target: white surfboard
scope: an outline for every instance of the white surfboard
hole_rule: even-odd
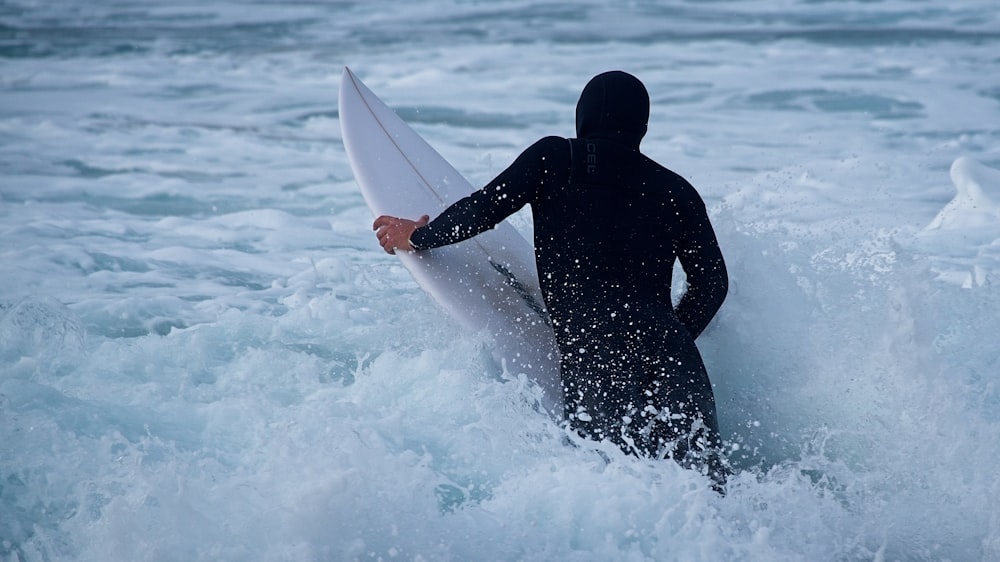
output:
[[[558,372],[558,352],[539,288],[532,247],[512,226],[504,222],[494,229],[458,244],[415,253],[399,252],[397,256],[423,289],[466,329],[487,332],[494,341],[494,354],[512,374],[524,373],[539,384],[546,394],[545,406],[555,413],[560,412],[562,395]],[[387,215],[416,219],[425,214],[433,217],[474,190],[470,183],[355,76],[345,67],[339,95],[339,114],[344,145],[355,176],[365,200],[374,216]]]

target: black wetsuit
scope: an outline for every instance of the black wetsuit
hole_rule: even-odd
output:
[[[704,330],[724,300],[729,286],[724,261],[702,199],[686,180],[640,153],[639,146],[648,118],[649,98],[639,80],[623,72],[599,74],[584,90],[577,108],[578,138],[545,137],[524,151],[509,168],[480,190],[455,203],[428,225],[415,231],[411,239],[415,248],[426,249],[458,242],[491,228],[526,204],[531,204],[537,269],[546,306],[551,316],[560,352],[566,417],[577,432],[590,437],[611,439],[627,451],[652,456],[662,453],[664,444],[676,443],[671,455],[681,460],[690,453],[715,450],[720,443],[712,388],[694,339]],[[675,310],[670,295],[674,260],[679,259],[687,277],[687,290]]]

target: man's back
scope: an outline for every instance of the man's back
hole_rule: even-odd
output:
[[[570,151],[568,170],[563,175],[556,171],[536,196],[532,206],[539,273],[547,301],[554,314],[591,300],[630,302],[634,306],[670,307],[670,289],[675,258],[688,248],[715,245],[714,235],[707,221],[691,220],[704,212],[704,206],[694,188],[684,179],[633,149],[610,138],[564,139],[562,146],[552,141],[552,150]]]

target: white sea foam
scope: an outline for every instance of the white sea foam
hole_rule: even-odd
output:
[[[961,157],[952,164],[950,174],[957,191],[956,195],[937,215],[926,228],[927,230],[948,229],[967,229],[994,228],[1000,219],[1000,171],[989,168],[968,157]]]

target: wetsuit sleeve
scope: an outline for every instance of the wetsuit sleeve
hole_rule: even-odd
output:
[[[547,137],[538,141],[520,154],[512,164],[484,187],[450,206],[427,225],[414,231],[410,240],[415,249],[424,250],[460,242],[490,229],[534,199],[549,173],[548,163],[559,148],[566,149],[566,140],[558,137]]]
[[[686,231],[680,242],[677,254],[687,278],[687,289],[675,310],[676,315],[685,326],[693,338],[697,338],[708,325],[721,306],[728,292],[728,275],[723,256],[703,202],[700,197],[696,197],[685,214]]]

